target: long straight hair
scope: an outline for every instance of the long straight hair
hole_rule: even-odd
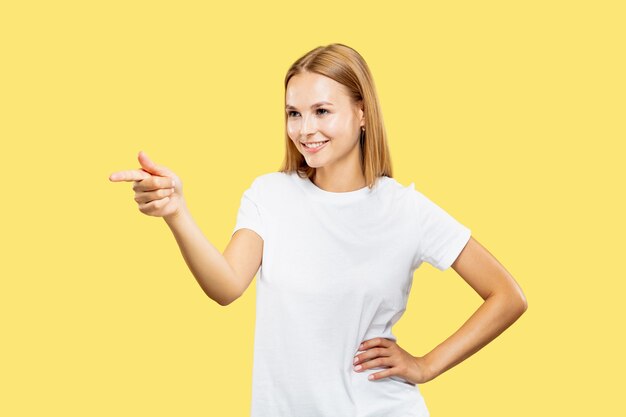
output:
[[[361,166],[368,188],[372,188],[377,178],[381,176],[392,177],[392,166],[382,114],[372,75],[365,61],[357,51],[350,47],[340,43],[335,43],[318,47],[308,52],[295,61],[288,70],[284,81],[285,89],[285,98],[288,83],[292,76],[305,72],[315,73],[328,77],[345,86],[354,104],[362,99],[365,122],[365,132],[361,131],[360,144]],[[289,137],[287,131],[287,113],[285,113],[285,138],[286,152],[279,172],[291,173],[295,171],[302,178],[313,178],[316,169],[308,166],[304,157],[298,150]]]

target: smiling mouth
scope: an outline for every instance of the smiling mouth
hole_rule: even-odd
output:
[[[323,146],[328,142],[330,141],[328,140],[324,141],[316,142],[302,143],[301,141],[302,146],[307,149],[317,149]],[[314,146],[309,146],[309,144],[311,144]]]

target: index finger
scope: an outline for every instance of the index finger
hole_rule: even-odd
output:
[[[151,177],[151,175],[142,169],[136,170],[127,170],[115,172],[109,176],[109,180],[113,182],[126,181],[137,181],[145,179]]]

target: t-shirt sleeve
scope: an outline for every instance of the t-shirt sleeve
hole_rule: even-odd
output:
[[[258,178],[256,178],[248,189],[244,191],[240,201],[240,204],[236,218],[236,223],[231,235],[232,236],[238,229],[246,228],[256,232],[265,241],[265,227],[262,216],[262,211],[259,196],[259,187]]]
[[[469,240],[471,235],[471,230],[457,220],[442,208],[418,191],[413,189],[417,211],[419,227],[418,260],[421,262],[426,262],[442,271],[448,269],[456,259]]]

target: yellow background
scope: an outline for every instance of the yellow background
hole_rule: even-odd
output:
[[[292,61],[316,46],[339,42],[352,46],[364,56],[374,76],[388,132],[396,180],[420,190],[464,224],[514,276],[527,296],[530,308],[517,322],[475,355],[420,387],[432,416],[556,416],[623,415],[624,350],[624,232],[625,47],[624,10],[619,1],[325,2],[245,2],[15,1],[0,5],[0,117],[2,198],[0,415],[10,416],[248,416],[250,401],[256,279],[242,298],[225,308],[207,298],[189,271],[164,220],[139,213],[130,183],[111,183],[107,177],[114,171],[138,168],[137,153],[141,150],[182,177],[189,209],[208,239],[222,251],[229,240],[242,193],[257,175],[277,170],[283,157],[283,77]],[[393,330],[401,347],[422,357],[461,326],[483,300],[451,269],[441,272],[426,263],[417,271],[407,311]]]

